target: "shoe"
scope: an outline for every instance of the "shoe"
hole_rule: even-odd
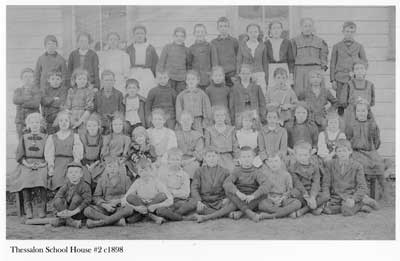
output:
[[[379,204],[373,199],[367,196],[364,196],[363,200],[362,201],[362,202],[370,207],[374,210],[378,210],[379,208]]]
[[[289,214],[289,216],[290,218],[295,219],[297,218],[297,212],[295,211]]]
[[[122,226],[122,227],[126,226],[126,222],[125,218],[121,218],[117,223],[114,224],[117,226]]]
[[[97,220],[87,219],[86,223],[86,227],[89,228],[99,227],[104,225],[104,221],[102,220]]]
[[[323,208],[322,207],[318,207],[320,208],[317,208],[313,210],[312,209],[312,214],[316,216],[322,215],[320,214],[323,212]]]
[[[59,218],[55,218],[49,222],[51,226],[56,227],[64,226],[66,222],[65,223],[65,219]]]
[[[373,209],[369,206],[367,205],[363,205],[360,210],[360,211],[368,213],[372,212]]]
[[[82,227],[82,223],[81,220],[75,220],[71,218],[67,218],[66,221],[66,225],[72,227],[76,228],[80,228]]]
[[[25,215],[26,219],[32,219],[33,217],[33,211],[31,202],[25,202],[24,205]]]
[[[126,223],[131,224],[136,223],[143,219],[143,215],[139,213],[137,213],[133,214],[133,215],[126,218]]]

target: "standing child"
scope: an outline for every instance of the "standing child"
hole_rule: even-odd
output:
[[[147,40],[147,30],[145,26],[141,25],[137,25],[133,27],[132,31],[134,38],[134,40],[132,44],[128,46],[127,50],[130,60],[130,74],[129,78],[137,79],[141,87],[139,91],[140,95],[146,98],[150,89],[156,86],[155,76],[156,74],[156,68],[158,61],[158,56],[155,49]]]
[[[49,135],[46,142],[45,149],[45,157],[48,167],[49,184],[48,188],[54,191],[63,186],[66,182],[66,173],[67,165],[73,161],[76,163],[81,161],[83,156],[83,146],[78,134],[75,134],[71,129],[71,113],[66,111],[59,112],[55,121],[59,128],[59,130],[55,134]]]
[[[346,83],[352,78],[351,75],[353,65],[356,60],[362,60],[366,64],[368,63],[365,51],[363,45],[359,43],[354,40],[354,36],[356,32],[356,24],[352,21],[344,21],[342,32],[344,36],[343,40],[333,46],[331,57],[330,66],[330,80],[332,84],[333,89],[336,90],[336,97],[339,99],[342,95]],[[344,110],[343,103],[339,108],[339,114],[342,115]]]
[[[211,56],[212,66],[222,66],[224,70],[225,76],[225,82],[227,86],[232,87],[233,85],[232,77],[236,76],[236,70],[237,68],[236,63],[236,59],[239,47],[239,43],[238,40],[229,35],[229,30],[230,24],[228,18],[224,17],[220,17],[217,22],[217,29],[219,33],[216,39],[211,41]]]
[[[212,68],[212,75],[211,73],[212,80],[210,84],[211,85],[207,87],[205,91],[208,96],[210,100],[210,103],[212,107],[217,106],[222,106],[226,108],[227,110],[230,108],[229,104],[231,89],[226,85],[225,84],[224,71],[223,67],[219,66],[216,66]],[[229,119],[229,123],[227,124],[230,124],[230,118],[227,119]]]
[[[53,35],[47,35],[44,40],[45,53],[39,57],[36,64],[35,75],[35,85],[43,91],[46,86],[48,73],[53,70],[61,71],[63,77],[62,78],[65,82],[67,86],[70,84],[68,80],[67,73],[67,68],[66,61],[61,55],[57,53],[58,42],[56,37]]]
[[[274,86],[274,79],[272,76],[274,72],[277,68],[283,68],[289,72],[289,79],[290,83],[293,83],[294,61],[293,51],[292,46],[290,40],[282,38],[283,25],[280,21],[276,20],[270,23],[268,27],[268,38],[265,43],[267,51],[268,70],[267,73],[267,86]]]
[[[258,124],[265,118],[266,106],[265,97],[259,85],[257,85],[251,81],[251,66],[242,63],[240,71],[240,81],[236,82],[232,89],[229,103],[230,107],[229,109],[231,116],[231,121],[236,127],[240,127],[240,121],[238,121],[239,114],[245,111],[252,111],[257,120]]]
[[[220,158],[219,165],[231,171],[232,171],[235,165],[233,159],[234,152],[238,147],[236,137],[234,132],[235,128],[232,126],[226,125],[226,119],[228,116],[225,107],[219,106],[214,106],[213,111],[214,125],[207,127],[205,131],[205,146],[207,149],[210,148],[216,150],[220,154]]]
[[[41,99],[42,111],[46,124],[46,129],[48,134],[55,134],[58,130],[57,126],[54,126],[54,122],[57,115],[63,107],[66,100],[68,91],[68,87],[63,84],[61,72],[57,71],[50,71],[48,77],[48,85],[44,91],[44,94]]]
[[[194,31],[193,33],[195,37],[195,42],[189,48],[191,57],[190,59],[192,63],[192,69],[198,71],[200,75],[199,85],[198,87],[204,91],[210,83],[209,79],[211,71],[211,44],[206,41],[207,30],[204,24],[196,24],[194,27]]]
[[[176,118],[175,114],[177,93],[168,83],[169,79],[168,73],[165,71],[162,72],[158,71],[157,76],[158,86],[150,90],[145,105],[146,126],[151,128],[151,115],[153,110],[157,109],[161,109],[165,112],[166,122],[166,126],[171,129],[175,129],[176,122]]]
[[[251,65],[252,69],[252,78],[256,84],[260,86],[262,91],[265,97],[267,90],[266,77],[268,64],[267,63],[267,51],[266,47],[264,43],[258,39],[261,32],[260,26],[256,24],[250,24],[246,27],[246,31],[249,36],[249,40],[245,42],[240,43],[237,56],[237,72],[239,75],[242,64],[246,64]]]
[[[199,74],[193,70],[189,70],[186,76],[186,82],[187,88],[178,94],[176,101],[176,118],[180,119],[181,114],[184,110],[188,112],[192,115],[194,121],[193,124],[193,129],[203,133],[203,129],[208,126],[209,119],[211,118],[211,107],[209,99],[205,92],[198,88]]]
[[[157,65],[157,71],[167,71],[168,73],[170,86],[175,90],[177,94],[178,94],[185,89],[185,80],[186,72],[191,66],[190,55],[190,51],[185,45],[186,34],[186,30],[182,27],[177,27],[174,31],[173,36],[174,38],[173,43],[167,44],[163,49],[161,53],[160,58]]]
[[[77,39],[77,49],[71,52],[68,61],[68,71],[70,76],[75,70],[79,68],[87,71],[88,73],[90,86],[98,89],[100,88],[99,69],[99,59],[95,51],[90,49],[90,45],[93,41],[91,34],[84,32],[78,34]]]
[[[126,83],[126,93],[125,97],[123,101],[125,106],[125,117],[127,122],[130,126],[129,131],[130,134],[137,126],[146,126],[145,117],[145,98],[139,94],[141,88],[138,81],[135,79],[128,79]]]
[[[25,125],[25,120],[28,115],[35,112],[39,112],[40,105],[40,101],[42,93],[38,88],[34,86],[34,71],[30,68],[26,68],[21,71],[21,78],[23,85],[22,87],[18,88],[14,91],[13,102],[16,106],[16,116],[15,121],[17,133],[19,138],[22,137],[24,131]]]
[[[309,71],[317,69],[327,70],[327,59],[329,50],[327,45],[325,41],[313,34],[314,28],[314,23],[313,19],[309,18],[303,18],[300,22],[302,32],[299,36],[295,37],[292,41],[293,52],[295,60],[294,75],[294,90],[299,100],[302,100],[304,97],[304,92],[307,86],[309,86],[308,81],[308,75]]]
[[[16,155],[16,159],[19,164],[8,182],[10,187],[9,192],[18,192],[22,190],[25,214],[27,219],[33,218],[33,210],[32,208],[33,194],[37,197],[38,205],[37,203],[38,216],[42,218],[46,217],[46,206],[47,170],[47,165],[44,156],[44,151],[47,135],[40,132],[41,125],[43,120],[39,112],[28,114],[26,121],[27,128],[30,130],[30,133],[24,134],[20,139]]]

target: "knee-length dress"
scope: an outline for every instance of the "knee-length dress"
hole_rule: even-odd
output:
[[[97,182],[104,169],[104,168],[100,163],[100,158],[101,150],[103,146],[103,137],[99,134],[91,137],[88,133],[80,134],[80,138],[83,146],[83,154],[82,165],[84,166],[85,178],[89,177],[90,184],[97,183]],[[87,166],[96,163],[94,162],[99,162],[89,170]]]

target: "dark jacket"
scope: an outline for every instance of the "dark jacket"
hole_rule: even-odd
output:
[[[156,68],[159,58],[154,47],[153,46],[149,44],[147,48],[146,49],[146,55],[144,68],[149,68],[153,73],[155,77],[156,75]],[[127,47],[126,52],[128,53],[130,60],[131,68],[136,66],[135,59],[135,53],[136,51],[133,44],[132,44]]]

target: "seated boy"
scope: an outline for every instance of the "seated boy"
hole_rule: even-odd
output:
[[[297,199],[289,197],[293,188],[292,177],[286,170],[283,165],[279,152],[277,152],[270,155],[266,161],[269,171],[266,171],[266,174],[270,183],[270,190],[268,194],[268,198],[259,203],[258,209],[267,213],[261,213],[260,216],[264,219],[271,219],[285,217],[292,213],[301,208],[301,202]]]
[[[158,208],[171,206],[173,203],[173,197],[164,184],[157,178],[152,169],[150,160],[143,158],[137,163],[137,167],[139,178],[136,179],[125,195],[121,200],[121,205],[124,206],[130,205],[136,211],[142,215],[146,215],[158,224],[162,224],[166,219],[153,214]]]
[[[338,156],[328,163],[329,175],[326,182],[323,185],[323,192],[328,195],[330,195],[330,198],[326,205],[323,212],[326,214],[336,214],[341,213],[345,216],[351,216],[357,213],[358,211],[371,212],[371,209],[378,210],[378,203],[367,195],[367,188],[364,171],[362,165],[350,158],[352,152],[351,143],[345,139],[341,139],[337,141],[336,150],[336,155]]]
[[[295,218],[301,216],[307,213],[311,210],[313,210],[313,214],[317,215],[321,214],[322,210],[321,206],[328,201],[329,197],[323,194],[320,194],[320,170],[317,162],[311,159],[311,154],[312,148],[310,143],[303,141],[299,141],[294,147],[295,160],[289,163],[288,170],[292,177],[294,188],[292,191],[292,196],[302,202],[302,208],[291,214],[291,218]]]
[[[94,205],[91,205],[84,210],[84,215],[88,218],[87,223],[87,227],[90,228],[111,225],[125,225],[125,218],[133,214],[133,207],[128,205],[124,206],[121,206],[121,199],[126,193],[131,185],[131,182],[125,172],[120,171],[120,166],[119,159],[115,157],[107,157],[105,161],[106,165],[105,171],[97,184],[93,197],[93,201]]]
[[[51,225],[56,227],[65,225],[78,228],[82,227],[81,220],[85,218],[83,214],[83,210],[89,205],[92,199],[90,186],[82,178],[83,174],[82,169],[82,165],[79,163],[73,162],[67,165],[67,173],[66,175],[68,180],[66,184],[61,187],[56,194],[54,198],[53,206],[56,211],[56,215],[58,218],[51,222]]]
[[[241,147],[239,160],[240,166],[233,170],[230,176],[225,181],[223,186],[226,194],[229,199],[229,202],[216,212],[206,215],[197,215],[197,222],[203,222],[207,220],[223,217],[229,214],[230,218],[237,219],[241,218],[244,214],[256,223],[263,217],[253,211],[253,209],[257,208],[262,200],[266,199],[268,191],[268,180],[266,175],[259,169],[253,166],[254,152],[249,146]]]

